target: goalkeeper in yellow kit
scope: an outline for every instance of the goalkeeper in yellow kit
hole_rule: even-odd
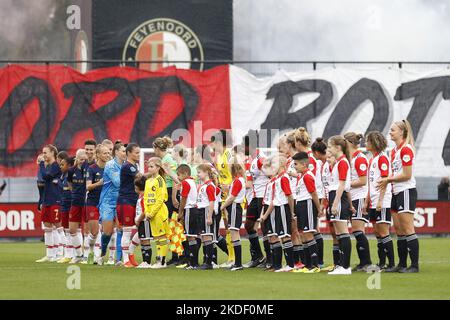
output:
[[[232,156],[232,150],[226,147],[231,144],[231,138],[226,129],[222,129],[213,136],[211,140],[215,154],[216,159],[215,162],[217,170],[219,174],[219,186],[221,190],[222,196],[222,203],[227,198],[230,186],[232,182],[231,168]],[[221,213],[225,223],[226,233],[226,241],[228,253],[228,261],[220,266],[223,267],[230,267],[234,265],[235,259],[234,249],[231,243],[231,235],[228,229],[227,225],[226,216]]]
[[[166,268],[166,257],[168,249],[168,239],[167,237],[169,232],[168,209],[165,203],[168,198],[167,188],[164,178],[164,171],[162,167],[161,158],[153,157],[147,161],[148,170],[146,174],[147,180],[145,185],[144,196],[145,212],[146,218],[150,220],[150,224],[153,238],[156,243],[157,252],[156,263],[151,266],[152,269],[157,269]]]

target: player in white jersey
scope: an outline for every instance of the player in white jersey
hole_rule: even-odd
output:
[[[279,138],[278,148],[279,152],[287,158],[286,167],[286,172],[289,178],[291,190],[295,190],[297,184],[297,180],[299,175],[295,169],[294,164],[292,157],[296,152],[295,145],[295,137],[296,129]],[[296,269],[301,269],[305,266],[303,262],[305,258],[304,255],[304,250],[300,235],[297,229],[296,224],[291,224],[292,229],[290,233],[292,241],[294,247],[293,251],[294,253],[294,264]]]
[[[213,179],[211,167],[206,164],[202,164],[197,167],[197,169],[199,180],[199,185],[197,195],[197,208],[199,215],[199,220],[200,232],[205,252],[205,262],[199,269],[206,270],[213,269],[213,263],[214,245],[213,241],[215,237],[215,232],[216,228],[215,224],[216,220],[212,218],[215,214],[216,192],[216,187],[211,179]]]
[[[274,271],[273,266],[273,254],[274,246],[281,248],[281,244],[278,237],[274,231],[275,219],[274,221],[275,214],[273,210],[274,209],[273,202],[273,186],[275,181],[276,171],[272,169],[271,162],[271,158],[264,160],[262,169],[264,173],[269,179],[269,181],[266,185],[263,198],[263,209],[261,212],[258,220],[260,221],[264,241],[269,241],[269,252],[266,251],[267,262],[266,263],[266,270]]]
[[[228,256],[227,240],[219,234],[219,230],[220,222],[222,218],[220,211],[221,195],[221,190],[219,187],[219,173],[214,165],[214,161],[212,157],[212,150],[207,144],[203,144],[203,145],[196,147],[194,155],[194,162],[196,165],[207,164],[211,169],[213,180],[213,182],[216,187],[216,195],[217,195],[214,208],[215,208],[215,214],[213,215],[214,223],[216,228],[214,237],[213,241],[215,245],[213,248],[213,266],[216,267],[217,265],[217,246]]]
[[[330,218],[334,225],[338,240],[340,252],[340,265],[327,274],[336,275],[348,275],[352,272],[350,267],[351,249],[351,242],[348,227],[348,222],[354,209],[352,205],[349,192],[351,187],[349,156],[346,142],[344,136],[331,136],[328,141],[328,148],[332,156],[336,157],[336,163],[333,167],[330,177],[329,186],[329,200],[331,209]]]
[[[253,160],[249,163],[249,167],[246,170],[247,186],[249,187],[251,195],[251,199],[248,203],[246,214],[245,228],[248,234],[250,245],[251,261],[244,266],[251,268],[256,267],[264,263],[266,259],[265,259],[260,246],[256,222],[260,215],[263,208],[263,200],[265,188],[269,180],[262,170],[264,158],[257,152]],[[264,240],[264,246],[266,253],[270,251],[268,240]],[[246,199],[250,199],[247,195]]]
[[[269,184],[271,188],[269,195],[272,199],[268,207],[260,219],[266,225],[271,244],[273,265],[272,270],[276,272],[288,272],[294,270],[293,245],[291,239],[291,225],[293,220],[295,224],[294,207],[294,200],[290,186],[289,177],[286,172],[286,158],[282,155],[275,155],[268,158],[264,165],[264,172],[269,176],[274,176]],[[282,268],[282,262],[283,250],[287,265]],[[266,198],[265,202],[271,200]],[[267,222],[270,216],[270,223]]]
[[[323,214],[326,218],[333,241],[333,258],[334,264],[324,268],[323,253],[323,236],[319,233],[314,235],[318,248],[319,264],[322,271],[330,271],[334,269],[334,265],[337,265],[339,261],[339,248],[338,243],[334,229],[333,224],[329,221],[327,212],[328,206],[328,182],[332,165],[329,163],[334,163],[335,159],[327,152],[327,145],[322,137],[318,137],[311,145],[311,149],[314,157],[320,165],[317,166],[316,175],[316,186],[321,185],[317,189],[318,196],[322,206]]]
[[[368,216],[363,210],[368,190],[367,185],[368,160],[364,153],[359,150],[360,145],[363,135],[352,132],[348,132],[343,136],[346,140],[350,156],[351,174],[351,186],[350,193],[352,203],[356,211],[352,215],[351,219],[352,227],[352,233],[356,240],[356,249],[360,262],[352,271],[366,271],[366,268],[372,265],[370,254],[369,242],[365,234],[365,224],[369,222]]]
[[[297,218],[297,227],[302,237],[305,255],[305,268],[296,271],[307,273],[313,273],[320,272],[317,243],[314,237],[314,233],[317,231],[318,225],[318,217],[319,213],[322,214],[322,208],[317,194],[315,176],[309,168],[309,155],[305,152],[299,152],[293,156],[296,171],[300,174],[296,188],[295,195],[296,204],[295,207],[295,214]]]
[[[286,158],[281,155],[272,157],[270,161],[271,168],[276,174],[272,189],[273,194],[274,218],[274,231],[282,243],[281,248],[277,247],[273,249],[273,266],[276,272],[288,272],[294,270],[294,261],[293,244],[291,238],[292,223],[296,224],[296,218],[294,215],[294,203],[293,194],[290,185],[289,177],[286,171]],[[282,268],[282,259],[283,251],[286,261],[286,266]]]
[[[228,228],[231,233],[231,240],[235,255],[235,262],[229,270],[233,271],[243,270],[242,261],[242,249],[240,235],[240,230],[242,223],[242,204],[245,199],[245,181],[244,177],[245,171],[241,164],[238,163],[236,159],[233,159],[233,163],[231,165],[231,174],[233,179],[230,187],[230,191],[227,198],[222,204],[220,210],[227,213]]]
[[[390,209],[392,196],[390,183],[383,189],[378,189],[377,185],[380,180],[389,176],[391,171],[389,158],[385,152],[387,145],[387,140],[379,131],[373,131],[368,133],[366,140],[366,144],[367,150],[371,152],[372,156],[369,165],[368,194],[365,203],[365,207],[368,208],[370,220],[374,226],[374,232],[377,237],[379,257],[380,261],[378,266],[384,269],[385,259],[385,254],[390,262],[385,270],[387,272],[393,272],[395,268],[393,244],[390,234],[391,218],[391,214]]]
[[[199,215],[196,209],[197,205],[197,187],[194,180],[191,176],[191,168],[186,164],[181,164],[177,169],[178,180],[181,181],[180,196],[180,202],[179,211],[183,216],[181,220],[184,224],[185,232],[189,242],[189,265],[185,268],[189,270],[194,270],[199,267],[198,258],[199,246],[197,243],[197,238],[200,234]]]
[[[315,177],[316,185],[316,191],[319,198],[321,202],[325,195],[324,196],[323,184],[321,180],[321,173],[322,161],[315,157],[314,153],[312,150],[311,139],[310,135],[305,128],[301,127],[294,131],[295,146],[296,152],[306,152],[309,157],[309,169]],[[314,237],[317,243],[319,255],[319,263],[322,268],[323,266],[323,237],[318,227],[314,233]]]
[[[419,272],[419,243],[414,226],[414,215],[417,198],[416,182],[413,173],[413,168],[415,155],[414,146],[414,139],[412,129],[408,120],[394,122],[390,129],[390,139],[395,142],[395,147],[391,152],[392,176],[384,179],[380,182],[380,188],[385,188],[387,184],[391,183],[393,195],[392,202],[392,206],[394,225],[397,235],[397,240],[399,260],[398,271],[402,273],[414,273]],[[408,252],[411,260],[411,265],[407,269],[407,262]]]

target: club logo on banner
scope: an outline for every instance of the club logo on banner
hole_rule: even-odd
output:
[[[204,57],[203,47],[197,35],[186,25],[174,19],[162,18],[157,19],[152,19],[145,22],[138,26],[130,35],[124,47],[122,59],[128,61],[194,61],[202,61]],[[139,68],[153,71],[168,66],[161,62],[156,63],[140,63]],[[203,70],[203,63],[173,63],[177,68]]]
[[[93,20],[86,24],[92,35],[92,60],[99,60],[91,65],[93,69],[112,66],[105,60],[124,60],[125,66],[138,67],[142,70],[151,71],[174,65],[180,69],[208,70],[220,64],[213,62],[202,63],[199,61],[210,61],[231,60],[233,56],[233,2],[228,0],[154,0],[150,1],[134,0],[98,0],[94,1],[86,1],[87,13],[91,8],[92,14],[86,14],[87,19]],[[135,61],[152,61],[152,63],[141,64]],[[172,63],[172,61],[185,61],[188,63]],[[153,63],[153,61],[164,61],[164,63]]]

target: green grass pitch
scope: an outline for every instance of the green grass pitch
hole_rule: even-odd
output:
[[[33,261],[44,254],[44,245],[40,243],[0,243],[0,299],[180,299],[184,300],[189,299],[450,299],[450,238],[428,238],[420,240],[421,273],[417,274],[380,274],[380,289],[368,289],[367,280],[371,274],[361,273],[354,273],[350,276],[330,276],[322,272],[317,274],[271,273],[258,269],[248,269],[238,272],[232,272],[228,270],[192,271],[176,269],[172,267],[164,270],[130,269],[109,266],[81,265],[81,290],[69,290],[66,285],[69,275],[67,271],[68,265],[59,265],[55,263],[38,264]],[[331,242],[325,239],[325,263],[331,262]],[[248,261],[248,240],[243,240],[244,262]],[[376,256],[376,241],[370,240],[372,258]],[[353,241],[352,264],[356,264],[357,259]],[[220,262],[224,262],[225,256],[220,252]]]

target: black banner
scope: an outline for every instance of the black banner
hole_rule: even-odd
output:
[[[92,2],[92,59],[123,59],[131,62],[137,60],[166,60],[175,61],[220,60],[233,59],[232,0],[150,0],[146,1],[138,0],[97,0]],[[202,70],[216,66],[213,64],[203,65],[199,63],[177,65],[178,67]],[[150,70],[155,70],[165,65],[161,64],[145,64],[138,67]],[[111,66],[107,64],[96,63],[95,68]],[[134,63],[129,64],[133,66],[138,66]]]

